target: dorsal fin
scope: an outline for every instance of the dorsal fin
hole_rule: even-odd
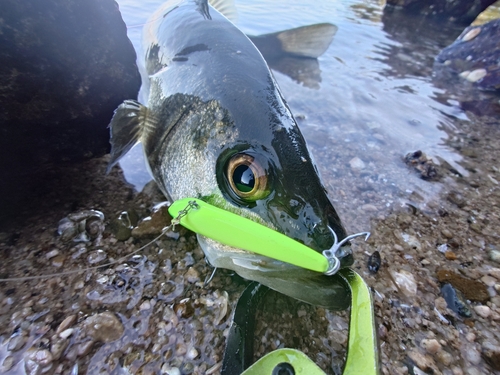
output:
[[[147,107],[134,100],[125,100],[115,111],[109,126],[110,130],[111,158],[107,168],[107,174],[115,164],[136,144],[141,141],[156,124],[157,120],[151,113]]]
[[[234,0],[209,0],[209,4],[215,9],[223,15],[229,20],[233,23],[236,23],[238,19],[238,14],[236,9],[235,2]]]

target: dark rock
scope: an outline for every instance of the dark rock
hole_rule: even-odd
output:
[[[408,14],[417,14],[422,18],[427,18],[442,22],[452,22],[464,25],[468,25],[483,11],[490,5],[496,2],[496,0],[436,0],[432,1],[412,0],[387,0],[384,10],[384,14],[389,13],[400,12]]]
[[[381,257],[379,251],[376,251],[369,257],[368,262],[368,267],[369,271],[373,273],[377,273],[380,267],[381,263]]]
[[[39,187],[41,181],[32,174],[47,163],[84,159],[105,154],[109,148],[107,126],[115,108],[126,98],[136,98],[140,83],[135,52],[126,35],[126,27],[122,19],[117,4],[112,0],[47,0],[43,1],[31,0],[21,1],[7,0],[2,2],[0,34],[0,109],[0,172],[2,179],[0,186],[0,199],[11,202],[13,193],[27,194],[30,189],[21,189],[26,186]]]
[[[438,172],[438,166],[421,151],[419,150],[414,152],[408,153],[404,158],[405,163],[410,166],[414,168],[420,175],[422,179],[426,180],[435,181],[439,180],[440,176]]]
[[[437,273],[438,280],[442,283],[448,283],[461,292],[467,300],[476,301],[483,303],[487,302],[489,298],[487,287],[481,282],[464,277],[454,272],[442,269],[439,269]]]
[[[499,371],[500,371],[500,348],[496,347],[497,348],[488,348],[484,350],[483,349],[482,356],[485,360],[494,370]]]
[[[445,283],[441,289],[441,293],[447,304],[448,308],[461,316],[468,318],[472,316],[471,312],[464,297],[461,292],[456,290],[451,284]]]
[[[470,26],[465,29],[452,44],[442,50],[436,58],[436,70],[447,70],[455,74],[459,74],[464,79],[472,82],[480,88],[488,90],[500,90],[500,67],[498,64],[500,57],[500,18],[479,26]]]

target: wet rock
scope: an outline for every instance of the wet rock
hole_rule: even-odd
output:
[[[447,198],[448,200],[456,205],[460,208],[464,207],[466,205],[466,201],[463,195],[460,193],[456,191],[452,191],[448,193]]]
[[[482,356],[485,360],[494,370],[499,371],[500,371],[500,347],[496,346],[495,347],[483,348],[482,352]]]
[[[415,281],[414,276],[409,272],[405,270],[398,271],[391,270],[391,275],[399,290],[407,296],[412,297],[416,295],[417,291],[417,285]]]
[[[131,236],[134,226],[137,225],[138,219],[136,211],[131,209],[126,211],[121,212],[116,219],[112,221],[111,225],[111,229],[117,240],[122,241],[126,241]]]
[[[71,327],[76,321],[76,315],[69,315],[61,322],[56,331],[56,334],[58,334],[67,329]]]
[[[76,242],[89,242],[95,240],[99,241],[104,230],[104,215],[102,212],[95,210],[86,210],[78,212],[72,213],[58,222],[58,233],[61,237],[62,241],[67,242],[71,241]]]
[[[182,318],[188,318],[192,316],[194,314],[195,310],[193,306],[192,301],[188,298],[182,300],[178,303],[174,305],[174,310],[177,315],[178,316]]]
[[[439,64],[439,69],[445,69],[476,85],[480,88],[488,90],[500,90],[500,70],[498,64],[498,60],[500,57],[500,20],[496,19],[483,25],[467,27],[455,41],[454,43],[442,50],[436,58],[436,64]]]
[[[476,301],[484,303],[489,300],[489,295],[486,286],[482,283],[478,281],[467,278],[460,275],[451,271],[440,269],[437,273],[438,280],[443,283],[449,283],[464,294],[465,298],[472,301]]]
[[[474,309],[477,314],[483,318],[488,318],[491,314],[492,311],[491,310],[488,306],[482,305],[478,305],[480,306],[475,306]]]
[[[100,262],[107,258],[107,253],[102,250],[97,250],[92,252],[88,255],[87,260],[90,264],[95,264]]]
[[[106,343],[114,341],[121,337],[123,333],[124,329],[123,325],[120,321],[113,313],[109,312],[104,312],[92,316],[87,318],[83,323],[83,328],[87,336],[91,337],[95,341],[100,341]]]
[[[461,316],[466,317],[471,317],[471,312],[465,299],[461,292],[454,289],[452,285],[446,282],[441,289],[441,293],[447,304],[448,308]]]
[[[379,269],[381,264],[381,260],[380,253],[377,251],[376,251],[372,254],[371,254],[368,260],[368,267],[369,271],[373,273],[377,273]]]
[[[434,374],[437,369],[437,367],[434,361],[430,356],[426,355],[424,355],[414,350],[413,350],[408,353],[408,357],[415,363],[418,368],[422,370],[427,372],[430,371]]]
[[[469,24],[483,11],[497,0],[477,0],[473,1],[465,0],[435,0],[431,1],[411,0],[387,0],[384,10],[384,14],[397,13],[418,14],[420,18],[444,22],[450,22],[465,25]]]
[[[490,248],[490,250],[488,251],[489,259],[497,263],[500,263],[500,251],[495,248]]]
[[[426,350],[426,352],[432,355],[435,354],[440,351],[442,347],[440,343],[435,339],[425,339],[421,341],[421,347]]]
[[[33,375],[46,372],[50,369],[53,359],[53,355],[49,350],[45,349],[32,349],[34,348],[28,350],[25,354],[25,368],[27,373]]]
[[[2,31],[0,35],[0,61],[0,85],[2,89],[0,96],[0,107],[9,109],[0,112],[0,173],[3,177],[0,183],[0,200],[7,206],[23,203],[23,196],[31,190],[39,189],[45,179],[33,178],[41,166],[49,161],[64,162],[103,155],[109,150],[109,133],[107,126],[115,108],[125,99],[136,98],[141,81],[136,64],[136,54],[127,36],[126,27],[121,17],[117,4],[111,0],[91,0],[73,1],[49,0],[41,2],[36,0],[19,1],[7,0],[2,2]],[[0,216],[6,213],[3,209]]]
[[[355,171],[359,171],[365,168],[366,166],[364,162],[358,157],[355,157],[349,161],[350,167]]]
[[[414,152],[408,153],[404,158],[405,163],[409,166],[413,168],[419,173],[421,178],[425,180],[433,181],[437,181],[440,177],[438,171],[438,166],[421,151],[419,150]]]
[[[171,217],[168,211],[168,207],[166,202],[158,205],[154,207],[151,216],[145,218],[140,221],[136,227],[132,231],[132,236],[136,238],[140,238],[152,236],[156,236],[162,233],[163,229],[169,226],[171,222]]]

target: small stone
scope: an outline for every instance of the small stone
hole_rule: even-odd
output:
[[[427,353],[431,354],[435,354],[440,351],[442,347],[440,343],[435,339],[425,339],[421,341],[421,347],[426,350]]]
[[[354,171],[359,171],[365,168],[366,165],[365,164],[359,157],[355,157],[349,161],[349,163],[351,167]]]
[[[482,353],[485,360],[494,370],[499,371],[500,371],[500,347],[496,346],[496,347],[487,348],[483,348]]]
[[[154,207],[151,216],[145,218],[140,221],[137,226],[132,231],[132,236],[136,238],[141,238],[145,237],[154,236],[161,234],[164,228],[169,226],[171,222],[171,217],[168,211],[168,206],[165,202]]]
[[[90,264],[94,264],[102,261],[102,260],[106,259],[107,255],[103,250],[99,249],[90,253],[87,259]]]
[[[487,75],[487,71],[485,69],[481,68],[473,71],[472,71],[464,77],[467,80],[474,83],[475,82],[479,81]]]
[[[83,357],[89,354],[92,349],[94,342],[92,341],[88,341],[78,344],[77,348],[76,353],[79,357]]]
[[[481,31],[481,27],[477,27],[469,31],[462,37],[462,41],[466,42],[471,40],[475,38]]]
[[[500,251],[499,251],[495,249],[491,249],[488,253],[490,260],[491,260],[497,263],[500,263]]]
[[[427,355],[422,355],[421,353],[412,350],[408,354],[408,355],[411,359],[418,367],[419,368],[424,371],[430,371],[428,370],[435,372],[436,369],[437,371],[437,367],[433,359]]]
[[[481,361],[481,354],[475,347],[471,345],[464,351],[466,359],[468,359],[471,363],[476,365],[480,363]]]
[[[478,305],[480,306],[475,306],[474,309],[477,314],[483,318],[488,318],[491,314],[491,310],[488,306],[482,305]]]
[[[46,258],[49,259],[50,259],[58,255],[59,255],[59,250],[55,249],[50,251],[46,254]]]
[[[14,357],[9,355],[10,356],[5,357],[5,358],[3,361],[3,362],[0,367],[0,373],[7,373],[13,366],[15,362]]]
[[[90,337],[95,341],[100,341],[106,343],[114,341],[121,337],[123,333],[124,329],[123,325],[120,321],[113,313],[109,312],[104,312],[89,317],[84,321],[83,325],[84,329],[89,337]]]
[[[454,361],[454,357],[451,354],[444,350],[440,350],[436,355],[437,359],[446,366],[448,367]]]
[[[391,270],[391,274],[397,286],[401,292],[410,297],[415,296],[417,292],[417,285],[415,281],[414,276],[410,273],[408,271],[402,270],[398,272]]]
[[[453,235],[451,231],[445,228],[441,230],[441,232],[445,238],[449,239],[453,238]]]
[[[198,357],[199,353],[195,348],[190,348],[186,354],[186,358],[190,360],[193,360]]]
[[[147,300],[145,301],[139,306],[139,310],[143,311],[145,310],[149,310],[151,309],[151,305],[150,301]]]
[[[415,250],[420,251],[421,249],[421,244],[415,236],[406,233],[402,233],[401,236],[404,242],[408,244],[409,247]]]
[[[65,256],[61,254],[53,258],[51,264],[55,267],[61,267],[64,263],[66,257]]]
[[[51,344],[51,353],[52,355],[54,360],[58,360],[61,356],[64,351],[67,347],[69,343],[68,340],[62,339],[64,340],[57,340]]]
[[[194,267],[189,267],[185,275],[186,280],[190,283],[195,283],[199,281],[200,280],[199,273]]]
[[[482,282],[489,287],[494,287],[494,286],[497,282],[497,280],[490,276],[486,275],[481,278],[481,280]]]
[[[375,205],[371,204],[366,204],[362,206],[361,205],[361,210],[365,212],[377,212],[378,210],[378,209]]]
[[[492,269],[488,270],[488,274],[497,279],[498,280],[500,280],[500,268],[490,268]]]
[[[69,328],[59,333],[59,337],[65,339],[66,339],[70,336],[71,336],[74,330],[73,328]]]
[[[444,253],[446,259],[449,260],[456,260],[457,258],[456,254],[453,251],[449,250]]]

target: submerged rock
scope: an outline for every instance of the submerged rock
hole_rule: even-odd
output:
[[[490,298],[488,292],[487,287],[481,282],[464,277],[454,272],[442,269],[439,269],[437,273],[438,280],[443,283],[448,283],[450,284],[464,294],[465,298],[472,301],[477,301],[483,303],[487,302]]]
[[[441,293],[447,304],[447,307],[459,315],[468,318],[472,315],[467,303],[464,297],[461,292],[456,290],[451,284],[445,283],[441,289]]]
[[[498,64],[500,57],[500,18],[482,25],[467,27],[452,44],[442,50],[436,58],[436,68],[449,71],[485,90],[500,90],[500,67]]]

